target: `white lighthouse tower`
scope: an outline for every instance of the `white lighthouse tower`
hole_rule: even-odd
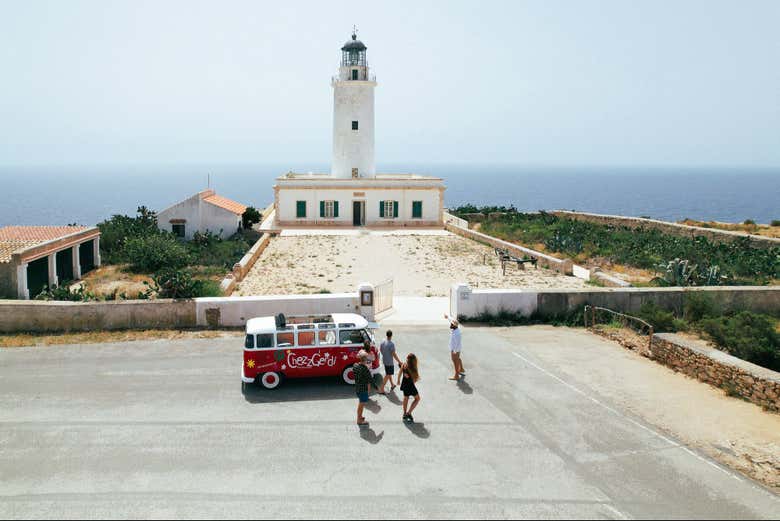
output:
[[[290,227],[352,227],[373,226],[385,228],[400,227],[427,227],[440,228],[444,225],[443,210],[445,186],[441,178],[408,173],[376,173],[375,165],[374,102],[375,78],[371,76],[366,58],[366,47],[353,31],[351,39],[342,46],[341,61],[338,75],[332,78],[334,100],[333,127],[333,153],[331,173],[297,173],[290,171],[277,178],[274,188],[275,194],[272,230]]]
[[[366,55],[367,48],[357,37],[354,30],[351,39],[341,48],[342,54],[338,77],[331,79],[334,93],[333,142],[332,175],[337,178],[358,178],[375,177],[374,128],[374,90],[377,84],[374,77],[370,75]]]

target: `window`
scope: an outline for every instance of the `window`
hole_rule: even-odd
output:
[[[319,346],[333,345],[337,344],[336,343],[336,330],[318,330]]]
[[[186,234],[185,231],[185,224],[172,224],[172,232],[175,236],[180,238],[184,238]]]
[[[354,179],[359,178],[359,172],[358,168],[352,168],[352,178]]]
[[[276,337],[277,343],[277,347],[286,347],[293,346],[295,342],[294,337],[294,333],[291,327],[284,328],[286,329],[276,331],[277,333]]]
[[[352,72],[352,80],[358,80],[358,71],[357,69],[353,69]]]
[[[412,218],[422,219],[422,201],[413,201],[412,210]]]
[[[297,201],[296,204],[296,218],[305,218],[306,216],[306,201]]]
[[[359,129],[359,125],[358,121],[353,121],[351,122],[352,126],[352,130],[354,131],[356,131]]]
[[[339,344],[347,344],[358,345],[362,346],[365,340],[367,340],[362,330],[344,330],[339,333],[340,340]]]
[[[339,214],[339,206],[338,201],[320,201],[320,217],[325,218],[338,218]]]
[[[245,348],[248,349],[254,349],[254,336],[252,335],[246,335],[245,340]]]
[[[258,334],[256,338],[257,345],[255,346],[258,348],[270,348],[274,347],[274,334]]]
[[[389,201],[380,201],[380,218],[398,218],[398,201],[387,200]]]

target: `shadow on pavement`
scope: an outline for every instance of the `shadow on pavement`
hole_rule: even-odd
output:
[[[285,380],[277,389],[268,390],[257,384],[248,385],[243,392],[244,399],[250,403],[271,403],[305,401],[338,400],[348,398],[355,398],[355,387],[346,385],[338,378],[309,378],[305,379],[295,379]]]
[[[457,386],[459,390],[465,394],[473,394],[473,388],[465,381],[465,377],[461,377],[457,382]]]
[[[377,399],[369,399],[369,401],[365,404],[365,408],[369,411],[374,414],[378,414],[382,409],[381,405],[379,404]]]
[[[426,439],[430,437],[430,431],[426,428],[424,423],[410,423],[404,422],[405,427],[416,436],[422,439]]]
[[[384,430],[378,436],[373,429],[368,426],[360,426],[360,437],[371,444],[376,444],[380,443],[384,436]]]

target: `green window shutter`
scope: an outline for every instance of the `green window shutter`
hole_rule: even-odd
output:
[[[324,218],[325,214],[325,203],[324,201],[320,201],[320,217],[323,218]]]
[[[334,201],[334,218],[338,218],[339,216],[339,203],[338,201]]]
[[[296,217],[301,218],[305,218],[306,216],[306,201],[297,201],[296,210]]]
[[[422,201],[413,201],[412,216],[414,218],[422,218]]]
[[[398,213],[399,205],[398,201],[393,201],[393,217],[396,218],[398,217]]]
[[[380,201],[379,204],[379,212],[380,218],[384,218],[385,217],[384,213],[384,201]]]

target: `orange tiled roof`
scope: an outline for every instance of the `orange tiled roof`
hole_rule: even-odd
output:
[[[227,210],[232,212],[238,215],[242,215],[246,210],[247,206],[218,195],[210,195],[202,200],[206,202]]]
[[[90,229],[90,227],[82,226],[7,226],[0,229],[0,262],[9,262],[13,253],[19,250],[26,249],[51,240],[59,239],[68,235],[84,231]]]

